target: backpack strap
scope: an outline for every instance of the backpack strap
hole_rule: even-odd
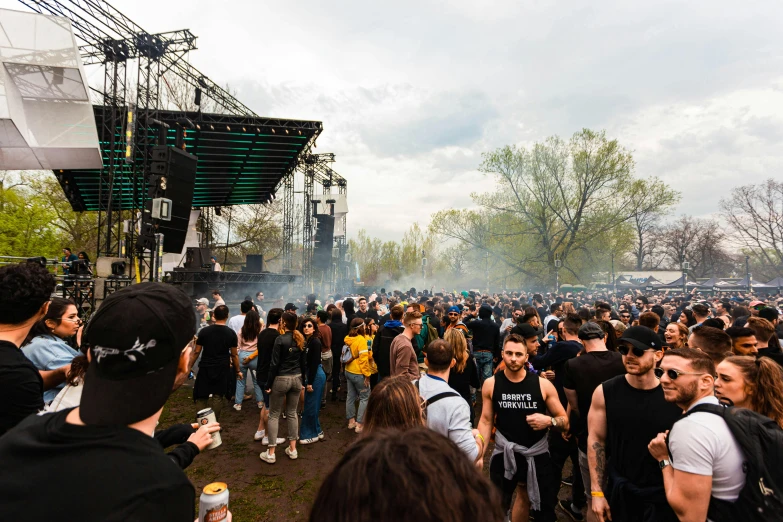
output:
[[[442,399],[453,396],[456,397],[462,397],[456,392],[452,390],[448,391],[442,392],[433,396],[429,399],[426,399],[425,402],[426,402],[425,409],[436,402]],[[419,391],[419,380],[415,380],[414,383],[418,393]]]
[[[686,417],[694,413],[703,412],[711,413],[725,418],[728,408],[722,405],[708,404],[700,404],[695,406],[682,415],[681,419]]]

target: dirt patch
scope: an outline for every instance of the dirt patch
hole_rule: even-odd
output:
[[[322,481],[358,435],[346,428],[345,403],[328,401],[321,413],[321,424],[326,436],[323,441],[309,445],[297,445],[298,459],[292,462],[283,452],[283,446],[279,446],[276,463],[272,466],[260,460],[258,455],[267,448],[252,438],[258,425],[259,411],[254,401],[245,401],[242,410],[238,412],[229,407],[224,408],[221,419],[223,445],[198,455],[186,472],[195,487],[198,507],[198,496],[205,485],[216,481],[227,482],[230,492],[230,508],[236,522],[263,522],[304,521],[309,518],[309,510]],[[160,420],[160,428],[164,429],[173,424],[194,422],[197,409],[192,400],[192,388],[184,386],[170,396]],[[279,437],[287,437],[286,422],[281,419]],[[567,498],[570,494],[570,488],[562,487],[559,498]],[[571,520],[558,511],[558,522]],[[570,474],[570,466],[567,462],[565,474]],[[488,473],[488,458],[485,462],[485,473]]]

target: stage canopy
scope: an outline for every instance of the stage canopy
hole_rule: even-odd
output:
[[[177,142],[177,128],[185,129],[184,145],[186,151],[198,157],[193,204],[194,208],[264,203],[270,199],[283,177],[296,168],[300,154],[309,150],[322,129],[322,122],[246,116],[223,115],[173,111],[158,111],[156,119],[170,126],[166,132],[166,145],[175,146]],[[117,120],[115,153],[119,159],[112,186],[112,208],[127,210],[141,207],[143,176],[134,177],[134,165],[124,161],[126,148],[125,123],[127,116],[124,111]],[[72,206],[75,211],[97,211],[99,207],[99,193],[101,189],[101,172],[97,170],[54,170],[55,174]],[[105,119],[109,121],[110,112],[102,106],[93,106],[97,127],[101,128]],[[101,142],[103,165],[109,166],[109,142]],[[152,124],[149,129],[152,144],[157,143],[158,131]],[[141,163],[144,157],[135,157],[134,162]],[[105,180],[102,191],[109,191]],[[134,191],[134,178],[137,184]]]

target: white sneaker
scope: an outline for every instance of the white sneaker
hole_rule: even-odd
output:
[[[269,454],[269,453],[268,449],[267,451],[263,452],[259,455],[261,460],[270,464],[274,464],[276,461],[276,455],[274,454]]]
[[[240,404],[234,404],[233,407],[236,411],[241,411],[242,405]]]
[[[314,443],[319,441],[320,440],[317,436],[316,438],[302,439],[299,440],[299,444],[301,444],[305,445]]]
[[[268,445],[269,443],[269,441],[267,436],[263,436],[262,443],[264,445]],[[285,441],[285,439],[283,438],[277,438],[277,440],[276,444],[283,444]]]
[[[258,403],[257,401],[257,405],[259,409],[263,409],[265,405],[263,401],[259,401]]]
[[[323,431],[319,433],[317,437],[318,437],[319,440],[323,440],[325,438],[325,434]]]
[[[292,460],[296,460],[298,457],[298,453],[296,449],[295,448],[292,452],[289,445],[285,450],[286,455]]]
[[[265,430],[260,430],[262,431],[257,431],[254,436],[254,440],[258,441],[264,439],[265,437]]]

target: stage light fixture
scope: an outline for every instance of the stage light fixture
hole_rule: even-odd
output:
[[[196,86],[195,93],[195,97],[194,101],[195,105],[200,107],[201,103],[201,98],[202,92],[200,88]]]
[[[222,216],[222,208],[219,206],[214,207],[215,215],[220,216]]]
[[[272,128],[271,131],[272,134],[275,134],[276,133],[274,128]]]
[[[213,130],[214,130],[214,126],[210,124],[210,129]]]
[[[196,128],[197,130],[201,130],[201,128],[199,124],[196,124]]]
[[[227,131],[229,131],[230,133],[231,129],[230,126],[227,125],[226,127]]]
[[[260,127],[259,129],[257,126],[256,131],[257,133],[261,133]]]
[[[285,132],[286,135],[290,134],[289,133],[288,129],[286,129]]]
[[[244,127],[242,127],[243,132],[246,132],[246,128]]]

